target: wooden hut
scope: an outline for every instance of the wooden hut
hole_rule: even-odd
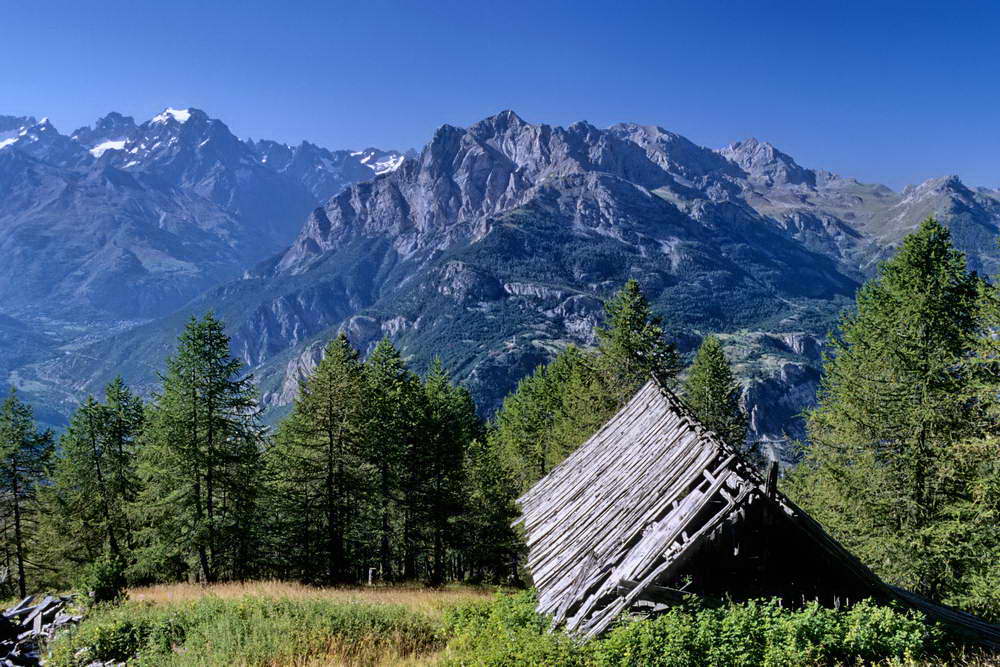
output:
[[[937,605],[882,581],[776,488],[777,468],[762,474],[732,448],[705,429],[670,391],[651,380],[599,431],[518,500],[528,548],[527,565],[539,594],[539,611],[554,616],[555,623],[583,636],[597,636],[626,611],[645,608],[655,611],[689,593],[741,599],[778,596],[793,605],[814,599],[830,606],[868,598],[900,602],[955,627],[978,641],[1000,648],[1000,629],[968,614]]]

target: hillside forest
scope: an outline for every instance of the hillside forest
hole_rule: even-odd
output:
[[[455,581],[530,585],[519,565],[523,548],[511,522],[517,517],[516,499],[614,414],[651,375],[675,390],[710,429],[757,461],[737,383],[718,339],[707,334],[689,366],[663,332],[669,325],[656,315],[636,280],[627,282],[607,303],[594,348],[565,347],[554,359],[523,378],[490,421],[481,421],[468,389],[453,382],[440,360],[421,378],[408,367],[406,355],[385,338],[364,359],[343,333],[328,342],[322,359],[302,384],[290,413],[272,429],[263,424],[255,379],[232,352],[224,323],[211,312],[192,318],[160,370],[160,387],[147,401],[117,378],[98,396],[84,400],[61,435],[36,427],[31,407],[12,389],[0,406],[0,596],[99,580],[130,586],[163,582],[213,582],[267,578],[318,584],[419,581],[434,585]],[[864,286],[829,337],[818,405],[806,415],[808,441],[801,444],[801,462],[783,474],[782,489],[885,580],[994,621],[1000,618],[1000,295],[994,284],[970,271],[946,227],[928,218]]]

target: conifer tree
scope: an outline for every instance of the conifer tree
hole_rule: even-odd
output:
[[[570,378],[583,363],[583,352],[571,345],[560,352],[552,362],[537,367],[532,374],[521,379],[516,389],[504,399],[503,405],[496,415],[490,435],[491,446],[500,452],[518,481],[518,488],[524,492],[569,453],[562,439],[564,434],[557,432],[557,423],[565,418],[564,403],[569,399],[565,396]]]
[[[291,568],[295,576],[335,583],[353,580],[350,557],[358,555],[349,549],[347,542],[363,515],[359,510],[367,499],[369,479],[366,465],[361,459],[365,434],[363,417],[366,395],[358,353],[342,333],[327,345],[322,359],[311,376],[302,382],[292,412],[280,425],[274,446],[268,451],[268,468],[271,478],[271,511],[275,519],[276,551]]]
[[[744,450],[747,431],[747,417],[740,405],[740,387],[727,360],[721,343],[717,337],[709,335],[705,337],[697,352],[684,385],[684,396],[688,405],[704,426],[715,433],[725,442],[740,450]]]
[[[430,582],[436,585],[444,582],[446,548],[454,542],[454,523],[463,511],[464,467],[467,446],[478,435],[479,423],[471,396],[465,388],[451,384],[439,358],[433,364],[424,381],[425,408],[427,412],[423,429],[413,456],[409,457],[408,463],[417,487],[418,512],[430,535],[431,549]]]
[[[54,463],[50,481],[40,492],[45,507],[41,529],[45,534],[43,540],[50,566],[64,563],[69,566],[96,561],[105,551],[114,559],[128,559],[133,543],[133,527],[127,511],[139,491],[135,466],[136,446],[142,427],[144,413],[142,401],[130,391],[119,376],[105,388],[106,402],[101,404],[89,396],[74,414],[67,430],[60,439],[60,449]]]
[[[465,511],[461,523],[464,538],[462,551],[473,582],[509,583],[516,578],[518,558],[524,546],[511,524],[520,513],[515,503],[519,490],[518,482],[505,462],[496,438],[473,440],[467,451],[465,467]]]
[[[36,524],[34,500],[38,486],[45,477],[46,469],[53,450],[53,439],[50,431],[39,432],[34,423],[32,408],[19,399],[16,390],[12,388],[8,396],[0,406],[0,512],[2,512],[3,532],[4,564],[9,575],[13,569],[19,596],[24,597],[27,593],[28,545]]]
[[[373,498],[378,516],[375,532],[379,567],[384,580],[392,580],[398,572],[394,565],[394,555],[399,555],[404,565],[398,573],[405,578],[412,576],[415,563],[412,508],[415,502],[404,482],[404,464],[417,433],[423,409],[419,404],[422,394],[417,380],[407,368],[398,351],[388,339],[384,338],[376,346],[363,366],[366,386],[366,436],[362,459],[374,468],[376,477]],[[395,548],[397,534],[401,534],[402,549]]]
[[[666,385],[671,386],[680,368],[680,360],[675,348],[666,340],[661,317],[655,315],[638,282],[631,278],[605,305],[606,326],[597,328],[600,356],[598,368],[603,377],[603,388],[609,395],[616,406],[624,405],[641,386],[653,376]]]
[[[616,412],[630,400],[637,390],[653,377],[666,386],[672,386],[680,369],[679,357],[673,345],[666,340],[662,319],[655,314],[636,280],[630,279],[605,305],[605,326],[596,328],[598,343],[595,353],[583,355],[567,375],[562,394],[562,410],[555,428],[564,457],[594,433]]]
[[[519,481],[521,490],[525,490],[584,442],[633,396],[638,389],[653,376],[668,387],[673,384],[679,369],[679,358],[673,346],[666,340],[661,319],[654,314],[637,281],[631,280],[605,304],[606,325],[597,329],[598,345],[596,350],[582,352],[570,346],[547,366],[541,367],[519,384],[517,390],[507,398],[497,415],[490,436]]]
[[[199,320],[193,317],[180,337],[177,352],[168,359],[161,392],[153,398],[138,462],[143,489],[134,507],[142,522],[143,547],[138,569],[148,576],[182,576],[193,569],[200,581],[212,582],[221,578],[246,576],[252,564],[256,531],[255,512],[262,432],[252,376],[244,374],[242,362],[231,356],[224,324],[210,313]]]
[[[870,565],[889,580],[935,598],[941,595],[948,547],[940,543],[939,532],[943,510],[954,489],[942,473],[953,445],[971,434],[969,373],[963,371],[972,349],[977,325],[977,279],[966,270],[965,257],[952,246],[949,230],[931,218],[905,239],[898,254],[880,267],[878,274],[858,291],[856,310],[844,315],[825,362],[818,406],[807,417],[810,445],[804,463],[790,479],[790,489],[812,513]]]

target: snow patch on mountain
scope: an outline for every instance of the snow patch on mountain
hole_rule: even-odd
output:
[[[110,150],[123,150],[126,142],[127,141],[123,139],[116,141],[106,141],[90,149],[90,153],[96,158],[98,158],[106,152]]]
[[[183,124],[189,120],[191,116],[191,109],[181,109],[167,108],[161,113],[154,117],[151,122],[159,124],[166,123],[171,119]]]

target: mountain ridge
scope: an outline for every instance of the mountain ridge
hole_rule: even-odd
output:
[[[992,271],[1000,259],[993,245],[984,243],[1000,222],[1000,193],[944,178],[900,192],[803,166],[772,145],[752,138],[720,149],[705,148],[658,126],[619,123],[603,130],[583,121],[564,127],[529,123],[509,109],[463,128],[442,124],[419,155],[399,156],[391,170],[352,184],[311,211],[287,247],[242,272],[241,277],[210,289],[167,319],[138,327],[56,363],[35,362],[24,372],[44,383],[76,382],[77,391],[94,391],[112,370],[125,369],[140,386],[153,386],[147,369],[163,358],[187,315],[212,308],[229,323],[235,349],[261,378],[264,404],[277,413],[293,397],[298,380],[315,364],[324,341],[341,329],[364,351],[385,334],[393,338],[420,369],[436,354],[471,388],[487,414],[522,375],[569,343],[588,346],[601,315],[601,302],[628,278],[638,278],[684,350],[691,349],[703,333],[721,332],[744,381],[755,437],[774,442],[802,435],[796,416],[816,393],[820,340],[877,262],[890,255],[905,233],[930,213],[944,218],[977,270]],[[294,163],[295,148],[270,145],[257,151],[285,167]],[[775,456],[789,455],[776,444]]]

